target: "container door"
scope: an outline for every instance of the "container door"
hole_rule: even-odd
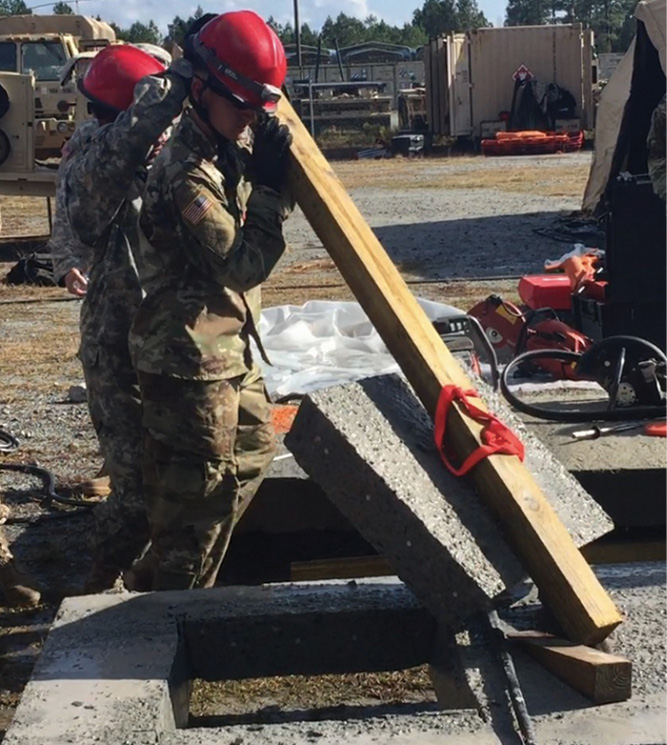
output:
[[[472,112],[469,55],[469,46],[467,36],[462,34],[458,34],[451,37],[448,47],[449,59],[448,69],[450,73],[449,93],[450,97],[450,136],[468,136],[472,134]]]

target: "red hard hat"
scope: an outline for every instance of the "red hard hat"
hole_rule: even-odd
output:
[[[93,102],[118,111],[124,111],[132,104],[135,85],[144,76],[163,72],[165,68],[159,61],[142,50],[130,45],[108,45],[94,57],[79,85],[81,92]]]
[[[280,96],[280,89],[285,80],[287,64],[283,46],[276,34],[261,17],[252,11],[245,10],[225,13],[214,18],[204,25],[193,39],[193,50],[217,80],[240,101],[254,107],[269,110],[274,108]]]

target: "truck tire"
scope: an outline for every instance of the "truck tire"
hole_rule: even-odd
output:
[[[0,130],[0,167],[6,162],[9,157],[11,153],[11,146],[10,141],[8,137],[4,131]]]
[[[10,108],[10,100],[9,95],[7,91],[4,86],[0,85],[0,119],[6,115]]]

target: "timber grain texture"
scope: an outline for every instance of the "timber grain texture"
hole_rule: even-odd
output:
[[[290,166],[290,186],[293,196],[430,415],[434,414],[443,385],[453,384],[467,390],[474,386],[448,350],[413,296],[399,273],[288,101],[284,99],[278,105],[278,117],[288,125],[293,136]],[[491,456],[474,468],[471,477],[482,499],[502,523],[506,538],[539,588],[544,602],[557,618],[569,639],[582,643],[596,643],[603,640],[622,620],[620,613],[593,573],[531,474],[516,456]],[[448,444],[461,461],[479,446],[481,428],[454,406],[448,416]]]
[[[541,664],[553,674],[597,704],[603,704],[624,701],[631,697],[632,689],[632,662],[626,658],[582,645],[578,645],[541,632],[524,631],[509,634],[508,638]]]

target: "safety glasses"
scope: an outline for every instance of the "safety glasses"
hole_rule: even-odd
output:
[[[248,103],[243,101],[235,95],[224,86],[216,81],[209,78],[206,82],[207,87],[215,94],[223,98],[231,103],[233,107],[240,111],[247,111],[260,112],[262,108],[255,107]]]

